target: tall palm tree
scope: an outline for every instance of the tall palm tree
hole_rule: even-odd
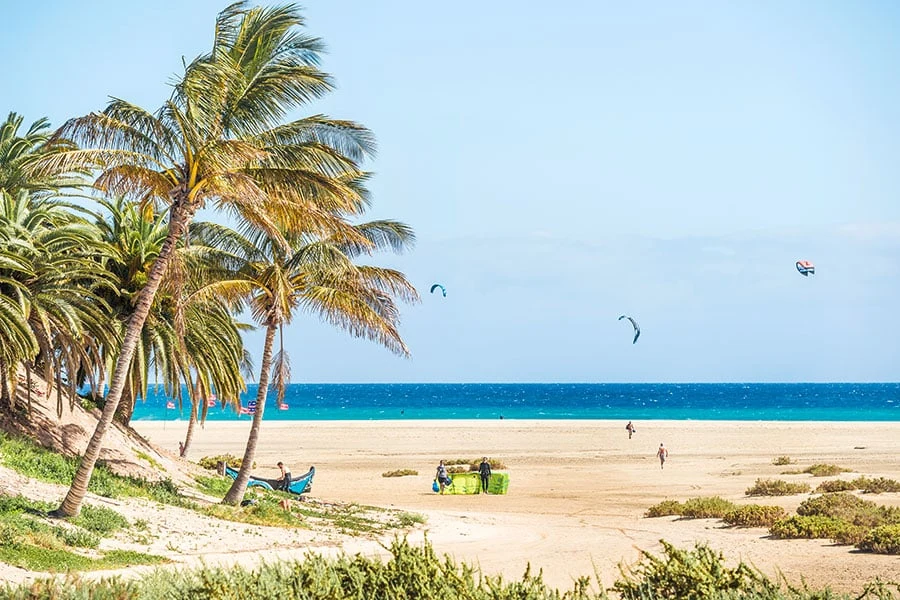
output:
[[[297,7],[249,8],[241,1],[226,8],[217,18],[213,49],[188,65],[171,98],[155,113],[116,98],[101,112],[70,120],[59,130],[59,136],[73,140],[83,148],[60,153],[41,161],[36,173],[100,169],[93,186],[111,196],[123,194],[144,204],[165,207],[168,212],[168,233],[136,301],[111,378],[104,408],[66,497],[54,514],[61,517],[78,515],[104,438],[120,401],[141,331],[179,240],[183,238],[197,210],[209,205],[259,225],[276,237],[279,230],[331,231],[337,227],[334,213],[358,213],[366,203],[352,182],[360,174],[358,162],[374,150],[370,133],[360,125],[319,116],[283,123],[286,114],[331,90],[330,78],[317,68],[320,40],[302,34],[303,21]]]
[[[374,340],[399,355],[408,355],[408,350],[397,329],[399,315],[395,300],[418,301],[417,292],[401,273],[391,269],[356,265],[352,259],[360,254],[388,248],[400,251],[412,245],[414,237],[410,227],[394,221],[378,221],[352,227],[356,235],[351,242],[342,233],[320,240],[314,236],[284,234],[291,243],[287,251],[277,240],[263,230],[246,228],[243,235],[210,223],[196,229],[197,234],[208,246],[222,249],[222,263],[234,266],[233,278],[210,284],[197,293],[204,297],[219,297],[246,303],[255,321],[266,331],[261,361],[255,411],[239,474],[222,501],[227,504],[239,504],[244,496],[254,458],[267,398],[276,334],[289,324],[297,311],[303,309],[316,313],[327,321],[343,328],[354,335]],[[287,358],[282,347],[275,362],[275,376],[279,397],[283,397],[286,374]]]

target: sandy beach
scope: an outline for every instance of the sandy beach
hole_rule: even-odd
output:
[[[738,503],[776,504],[792,510],[810,494],[773,498],[747,498],[744,493],[758,477],[810,482],[813,488],[823,479],[807,475],[780,475],[784,471],[823,462],[852,469],[845,477],[867,476],[900,479],[900,423],[719,422],[673,421],[636,422],[637,433],[629,440],[622,421],[468,421],[264,422],[258,449],[256,474],[277,477],[276,461],[282,460],[297,474],[314,464],[317,469],[312,495],[320,499],[403,509],[425,515],[428,523],[410,539],[421,540],[425,534],[439,552],[481,565],[485,573],[519,578],[528,564],[543,571],[549,584],[568,588],[573,578],[597,572],[608,586],[617,576],[619,563],[635,562],[643,550],[658,552],[661,538],[683,548],[704,541],[731,560],[745,560],[773,577],[780,571],[791,583],[805,580],[818,588],[826,584],[840,590],[857,590],[877,576],[900,581],[900,558],[860,553],[824,540],[772,540],[764,529],[732,529],[717,521],[643,517],[646,508],[662,500],[718,495]],[[486,455],[506,463],[510,477],[509,494],[502,496],[440,496],[430,490],[438,459],[476,458]],[[250,422],[209,422],[195,437],[191,458],[230,453],[241,456]],[[156,445],[174,451],[185,430],[182,422],[138,422],[134,427]],[[881,504],[900,505],[900,493],[866,496]],[[384,471],[415,469],[419,475],[384,479]],[[670,451],[663,470],[654,453],[662,441]],[[788,467],[772,465],[772,459],[786,454],[797,463]]]

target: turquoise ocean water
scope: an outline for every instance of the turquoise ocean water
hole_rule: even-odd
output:
[[[834,384],[791,384],[291,384],[284,400],[287,409],[279,410],[274,394],[270,391],[265,416],[266,420],[377,420],[402,419],[620,419],[827,421],[900,421],[900,383]],[[161,388],[151,389],[148,400],[137,406],[134,418],[138,420],[174,420],[187,418],[174,399],[166,396]],[[252,417],[218,406],[209,408],[208,420],[248,420]],[[257,392],[253,384],[241,400],[245,408]],[[177,408],[166,408],[171,401]]]

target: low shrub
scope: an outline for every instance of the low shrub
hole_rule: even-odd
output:
[[[803,470],[803,472],[813,475],[815,477],[834,476],[846,472],[851,472],[851,469],[849,469],[835,465],[829,464],[815,464]]]
[[[642,561],[628,571],[622,570],[623,577],[614,584],[613,589],[622,599],[660,599],[742,598],[771,597],[766,591],[771,591],[774,587],[769,580],[743,562],[732,568],[725,566],[722,554],[711,550],[708,546],[697,544],[693,550],[681,550],[662,540],[665,557],[658,557],[643,551]]]
[[[231,454],[202,457],[197,463],[202,467],[211,470],[216,470],[218,462],[225,462],[226,465],[234,469],[240,469],[242,465],[242,457],[237,457]],[[256,467],[255,461],[253,467]]]
[[[713,497],[702,497],[689,499],[683,503],[682,514],[682,518],[722,518],[737,507],[734,503],[717,496]]]
[[[770,527],[777,521],[787,517],[784,508],[777,506],[766,506],[753,504],[741,506],[727,513],[723,518],[727,524],[738,527]]]
[[[794,539],[798,538],[844,540],[851,539],[855,536],[863,536],[866,530],[843,519],[819,515],[807,516],[798,515],[777,521],[770,527],[769,532],[773,537],[781,539]]]
[[[856,544],[858,549],[867,552],[886,554],[900,554],[900,525],[883,525],[870,530],[861,541]]]
[[[871,493],[900,492],[900,482],[882,477],[869,479],[869,478],[861,477],[854,481],[859,489],[866,493]]]
[[[665,500],[648,508],[644,516],[651,518],[676,515],[681,516],[684,508],[681,502],[674,500]]]
[[[773,465],[780,466],[792,464],[792,459],[788,456],[785,455],[774,458],[772,462]]]
[[[769,480],[757,479],[754,485],[746,490],[745,494],[748,496],[781,496],[805,493],[809,492],[811,488],[807,483],[793,483],[782,480]]]
[[[803,516],[824,516],[840,518],[851,518],[856,514],[871,512],[876,508],[876,503],[864,500],[850,493],[842,492],[841,493],[829,494],[813,497],[803,501],[797,508],[797,514]]]
[[[382,473],[382,477],[386,478],[393,477],[413,476],[418,475],[418,471],[410,469],[402,469],[398,470],[390,471]]]
[[[798,515],[805,516],[824,516],[841,519],[851,524],[869,529],[883,525],[900,524],[900,507],[894,507],[880,506],[871,501],[865,500],[846,492],[828,494],[808,499],[801,503],[797,510]]]
[[[91,532],[104,536],[117,530],[127,528],[129,523],[122,515],[115,511],[106,507],[84,504],[78,517],[71,520],[71,522]]]
[[[828,480],[830,481],[825,481],[819,484],[815,490],[818,493],[832,493],[850,491],[858,489],[857,484],[857,480],[850,481],[844,480]]]

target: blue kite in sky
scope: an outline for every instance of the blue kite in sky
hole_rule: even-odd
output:
[[[433,294],[438,287],[441,291],[444,298],[448,295],[447,294],[446,290],[444,286],[440,284],[435,284],[431,286],[430,292]]]

